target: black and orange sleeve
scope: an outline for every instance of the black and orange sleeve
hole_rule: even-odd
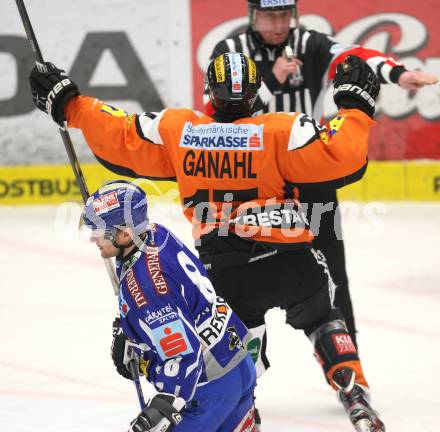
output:
[[[368,160],[368,143],[369,131],[374,121],[361,111],[354,109],[341,109],[336,117],[330,121],[326,128],[305,114],[298,114],[292,122],[291,129],[284,132],[284,146],[278,145],[278,159],[283,174],[286,180],[304,187],[308,186],[330,188],[339,188],[359,180],[363,175],[366,169]]]
[[[86,96],[81,96],[71,99],[65,109],[65,114],[68,123],[68,127],[81,129],[88,145],[100,163],[113,172],[130,177],[143,177],[155,180],[171,180],[175,179],[175,173],[163,143],[156,143],[143,136],[140,125],[139,116],[135,114],[128,114],[121,110],[108,105],[97,99]]]

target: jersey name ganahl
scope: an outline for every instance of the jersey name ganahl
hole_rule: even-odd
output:
[[[237,152],[231,153],[218,153],[202,151],[197,153],[190,149],[185,155],[183,161],[183,170],[186,176],[213,178],[224,179],[222,178],[237,179],[248,178],[250,179],[257,178],[256,172],[254,171],[252,153],[241,153]]]

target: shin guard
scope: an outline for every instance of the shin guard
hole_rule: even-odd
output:
[[[333,378],[334,373],[339,370],[346,367],[352,369],[355,373],[355,382],[365,387],[369,386],[365,379],[357,352],[356,348],[348,332],[342,315],[338,309],[332,309],[325,320],[317,326],[306,330],[306,334],[314,346],[315,356],[323,369],[328,381],[333,388],[338,389],[334,383]]]

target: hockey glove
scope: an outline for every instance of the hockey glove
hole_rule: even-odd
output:
[[[126,379],[132,380],[132,378],[128,365],[131,360],[135,360],[138,368],[141,375],[148,375],[146,370],[149,362],[138,356],[134,349],[137,345],[129,341],[129,340],[122,331],[120,320],[118,317],[113,322],[113,337],[111,349],[111,353],[112,359],[118,373]]]
[[[371,117],[373,117],[375,110],[375,101],[378,95],[380,88],[380,84],[379,79],[367,63],[363,60],[357,57],[349,55],[344,62],[338,65],[336,71],[336,75],[334,79],[334,100],[338,108],[355,108],[361,110]]]
[[[51,116],[57,124],[62,125],[65,120],[64,111],[64,107],[71,98],[80,94],[79,90],[76,84],[69,79],[64,71],[59,69],[53,63],[45,62],[44,69],[40,66],[35,66],[31,72],[29,78],[32,93],[33,103],[37,108]]]
[[[182,417],[181,412],[185,406],[185,400],[171,394],[163,393],[157,393],[150,401],[147,407],[145,407],[137,417],[131,422],[129,432],[169,432],[178,424],[182,421]]]

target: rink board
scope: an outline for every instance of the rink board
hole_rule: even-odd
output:
[[[366,201],[378,200],[393,201],[440,201],[440,162],[424,161],[399,162],[377,161],[372,161],[369,165],[367,172],[362,180],[338,191],[341,200]],[[20,166],[0,167],[0,205],[58,204],[67,201],[81,201],[80,191],[76,183],[70,165],[40,165],[38,166]],[[178,194],[176,183],[168,181],[152,181],[139,179],[137,180],[150,196],[163,201],[171,201],[178,202]],[[84,164],[82,167],[89,190],[94,192],[102,183],[121,177],[109,171],[98,164]]]

